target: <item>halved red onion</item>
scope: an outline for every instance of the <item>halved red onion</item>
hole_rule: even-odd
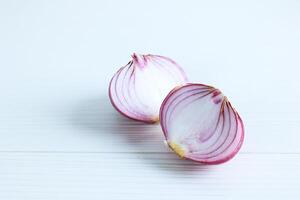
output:
[[[153,55],[142,55],[132,54],[132,60],[126,65],[118,70],[111,80],[109,87],[109,95],[111,102],[115,109],[125,116],[132,119],[149,123],[153,123],[159,121],[159,112],[160,106],[164,98],[172,88],[185,84],[187,80],[186,75],[179,65],[169,58],[163,56]]]
[[[207,164],[217,164],[225,162],[235,156],[241,147],[244,137],[244,128],[243,123],[238,113],[232,106],[226,97],[217,89],[211,86],[200,84],[185,84],[187,85],[173,89],[164,100],[160,109],[160,121],[167,143],[171,149],[181,157]]]

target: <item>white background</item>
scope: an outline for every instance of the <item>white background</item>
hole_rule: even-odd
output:
[[[157,0],[147,1],[66,1],[1,1],[0,8],[0,199],[6,200],[77,199],[231,199],[300,199],[300,88],[300,1],[293,0],[281,1],[161,1]],[[132,52],[157,54],[170,57],[178,62],[185,70],[191,81],[213,85],[222,90],[239,112],[245,123],[245,142],[239,154],[232,160],[222,165],[212,166],[202,166],[195,163],[179,159],[164,146],[160,126],[145,125],[125,119],[113,110],[107,96],[108,83],[115,71],[129,61]]]

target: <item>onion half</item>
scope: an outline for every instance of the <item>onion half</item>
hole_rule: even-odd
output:
[[[160,109],[160,121],[167,143],[171,149],[181,157],[207,164],[219,164],[227,161],[234,157],[240,149],[244,139],[244,128],[242,120],[237,112],[225,96],[217,89],[211,86],[200,84],[185,84],[187,85],[173,89],[167,96],[163,102]]]
[[[156,123],[159,119],[159,112],[160,106],[164,98],[172,88],[185,84],[187,80],[185,73],[179,65],[169,58],[163,56],[153,55],[142,55],[132,54],[132,60],[126,65],[118,70],[110,81],[109,90],[109,94],[110,100],[115,109],[128,118],[149,123]]]

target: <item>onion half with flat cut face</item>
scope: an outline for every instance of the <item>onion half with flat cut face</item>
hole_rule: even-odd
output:
[[[167,143],[171,149],[181,157],[203,163],[208,164],[217,164],[225,162],[234,157],[241,148],[244,138],[244,128],[242,119],[225,96],[221,92],[221,91],[211,86],[200,84],[186,84],[186,85],[173,89],[164,100],[160,109],[160,121]]]
[[[125,116],[132,119],[148,123],[156,123],[159,119],[159,112],[160,106],[164,98],[172,88],[185,84],[187,80],[186,75],[179,65],[169,58],[163,56],[153,55],[142,55],[132,54],[132,60],[126,65],[118,70],[110,81],[109,90],[109,95],[111,102],[115,109]]]

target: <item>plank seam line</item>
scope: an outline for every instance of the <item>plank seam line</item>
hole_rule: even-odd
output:
[[[44,154],[85,154],[171,154],[174,152],[111,152],[85,151],[0,151],[0,153],[10,153],[15,154],[19,153]],[[257,154],[276,155],[300,155],[300,152],[240,152],[239,154],[249,155],[253,154]]]

